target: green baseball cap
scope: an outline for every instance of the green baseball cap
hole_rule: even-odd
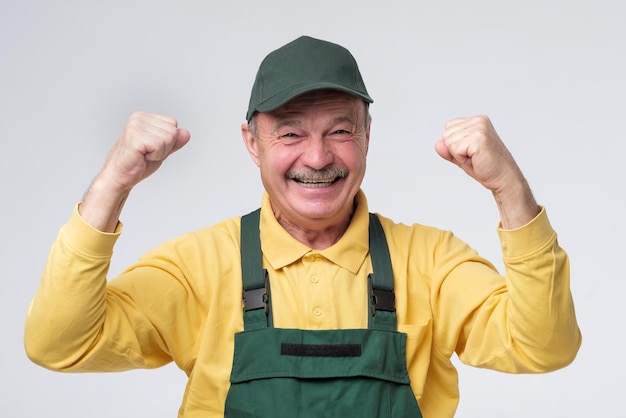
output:
[[[369,103],[373,103],[373,99],[369,96],[356,62],[351,53],[345,48],[336,44],[306,36],[302,36],[274,51],[267,55],[260,65],[252,89],[246,120],[250,121],[255,112],[268,112],[276,109],[298,96],[311,91],[323,89],[332,89],[342,91],[357,96]]]

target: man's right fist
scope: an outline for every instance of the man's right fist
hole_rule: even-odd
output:
[[[169,155],[183,147],[190,140],[190,133],[185,129],[178,128],[176,120],[168,116],[142,112],[134,112],[129,118],[124,129],[107,158],[101,174],[101,180],[114,181],[121,190],[130,190],[138,183],[155,172]]]

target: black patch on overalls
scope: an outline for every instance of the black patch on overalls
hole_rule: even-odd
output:
[[[361,344],[304,344],[282,343],[281,346],[281,355],[308,357],[357,357],[361,356]]]

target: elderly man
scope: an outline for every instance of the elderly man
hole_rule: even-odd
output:
[[[190,377],[179,413],[181,417],[234,416],[309,417],[350,415],[380,417],[452,417],[459,398],[456,372],[449,359],[455,352],[465,364],[513,373],[541,373],[564,367],[574,359],[581,341],[570,293],[568,260],[549,223],[545,209],[536,204],[528,183],[485,115],[449,121],[435,150],[492,192],[501,217],[500,236],[506,273],[503,278],[489,262],[448,232],[420,225],[407,226],[370,212],[362,186],[370,137],[369,96],[354,58],[344,47],[308,37],[301,37],[267,55],[258,70],[241,136],[260,174],[266,192],[259,210],[165,242],[108,283],[106,277],[113,246],[121,231],[120,213],[133,187],[158,169],[164,159],[187,144],[191,135],[170,117],[145,113],[133,114],[93,183],[54,243],[42,281],[28,314],[25,335],[27,353],[35,363],[59,371],[110,371],[157,367],[173,361]]]

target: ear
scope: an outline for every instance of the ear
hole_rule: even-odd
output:
[[[242,123],[241,128],[242,138],[251,158],[256,165],[260,167],[258,152],[258,145],[256,139],[250,130],[248,123]]]

